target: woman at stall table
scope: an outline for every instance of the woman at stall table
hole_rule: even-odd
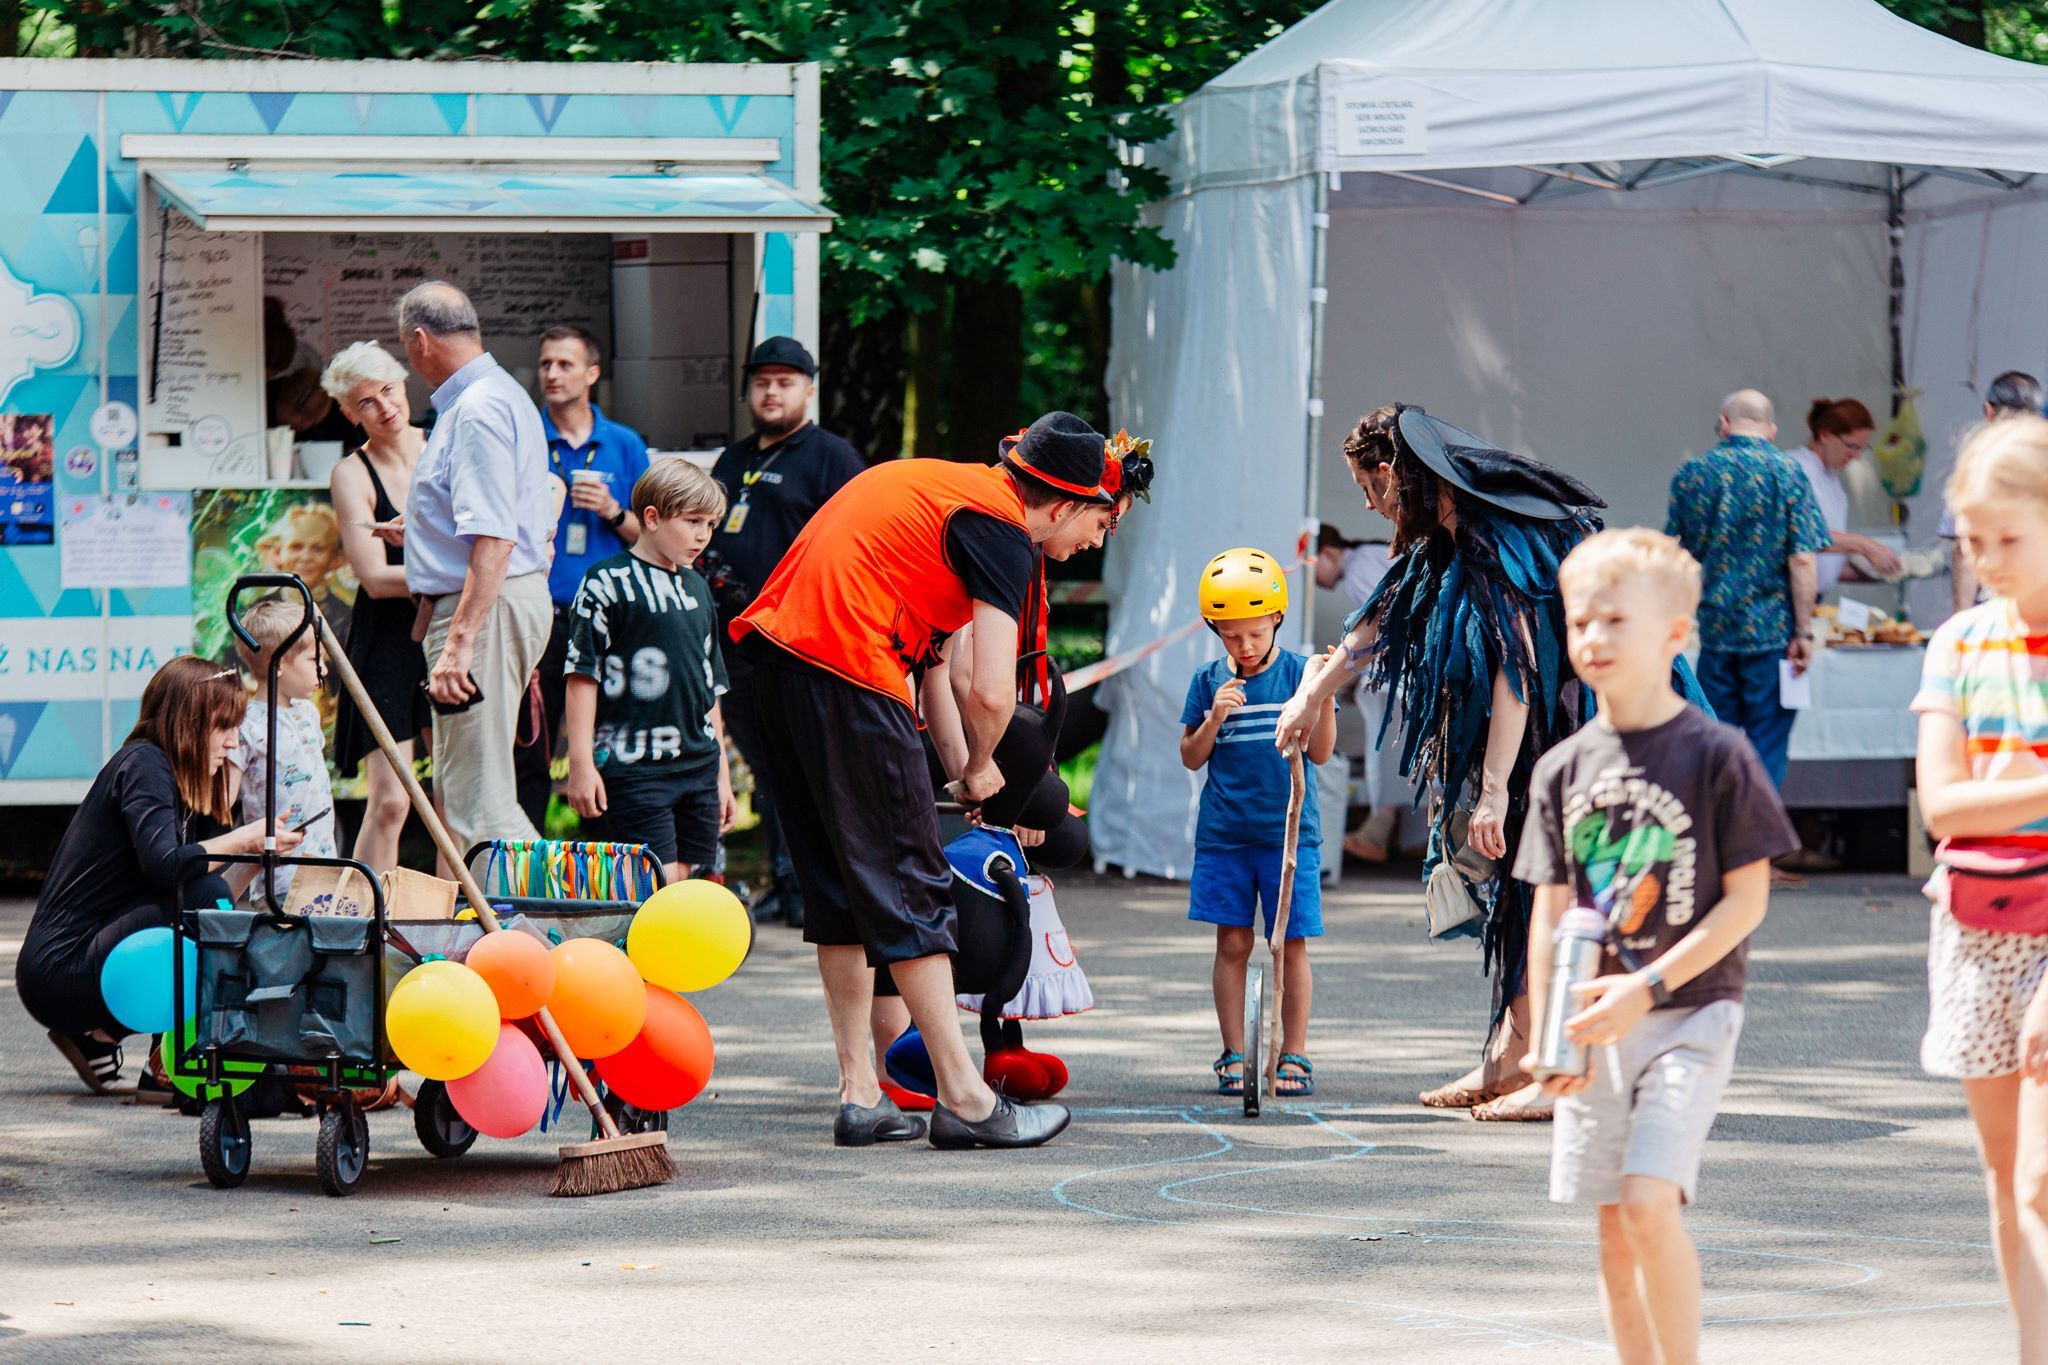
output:
[[[1578,542],[1599,529],[1600,497],[1567,474],[1456,428],[1411,405],[1396,403],[1368,413],[1342,443],[1352,477],[1371,507],[1395,525],[1390,568],[1366,603],[1348,618],[1338,665],[1310,676],[1279,716],[1276,744],[1305,745],[1323,702],[1354,677],[1398,700],[1404,774],[1436,791],[1423,879],[1455,878],[1473,914],[1448,934],[1478,934],[1493,983],[1492,1011],[1481,1063],[1465,1075],[1418,1097],[1425,1107],[1468,1108],[1482,1121],[1548,1120],[1554,1104],[1516,1068],[1530,1033],[1525,972],[1532,889],[1506,874],[1504,862],[1522,837],[1533,763],[1584,720],[1584,702],[1564,655],[1564,621],[1556,580],[1557,565]],[[1688,700],[1699,700],[1697,685],[1681,660],[1674,680]]]
[[[1901,571],[1901,561],[1894,551],[1871,537],[1847,531],[1849,496],[1840,473],[1868,453],[1876,430],[1869,410],[1859,400],[1819,398],[1811,404],[1808,415],[1809,441],[1790,455],[1807,477],[1834,539],[1818,556],[1817,596],[1824,599],[1842,580],[1851,555],[1859,557],[1880,577],[1887,579]]]
[[[261,853],[264,829],[260,821],[229,829],[234,792],[228,759],[248,701],[238,669],[183,655],[159,668],[143,692],[137,725],[96,778],[57,847],[17,960],[16,983],[21,1002],[94,1093],[110,1093],[123,1072],[121,1042],[129,1031],[109,1011],[100,988],[101,969],[116,946],[136,931],[171,924],[178,909],[207,906],[232,897],[231,881],[218,874],[210,855]],[[275,833],[280,854],[295,850],[302,835],[282,828]]]
[[[345,414],[367,432],[365,444],[337,463],[330,476],[330,496],[341,530],[343,550],[360,584],[344,651],[394,738],[403,761],[411,762],[417,737],[428,728],[432,715],[421,684],[427,673],[424,653],[412,634],[415,612],[406,584],[402,538],[384,539],[378,529],[397,529],[426,437],[412,425],[405,369],[374,340],[352,344],[333,357],[320,381]],[[365,812],[353,848],[353,857],[380,874],[397,866],[400,836],[409,812],[408,797],[395,770],[380,751],[353,699],[344,691],[337,700],[332,760],[338,773],[349,776],[367,756]]]

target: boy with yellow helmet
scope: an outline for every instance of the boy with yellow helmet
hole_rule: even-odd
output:
[[[1246,966],[1256,941],[1254,914],[1262,908],[1269,935],[1277,907],[1289,789],[1289,764],[1273,744],[1277,717],[1311,667],[1311,660],[1275,643],[1288,603],[1286,572],[1275,558],[1256,548],[1236,548],[1212,558],[1197,581],[1201,614],[1224,646],[1226,656],[1195,671],[1183,710],[1182,763],[1192,771],[1207,768],[1196,830],[1189,919],[1216,925],[1216,954],[1211,978],[1224,1050],[1212,1065],[1220,1095],[1240,1095],[1244,1084],[1243,1025]],[[1285,946],[1285,994],[1277,1088],[1281,1096],[1306,1096],[1316,1088],[1305,1050],[1312,986],[1305,940],[1322,934],[1320,906],[1320,827],[1312,779],[1301,812],[1296,872]],[[1328,761],[1335,744],[1335,702],[1326,700],[1302,754],[1311,764]]]

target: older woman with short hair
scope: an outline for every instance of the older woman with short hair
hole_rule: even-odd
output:
[[[402,761],[411,762],[416,737],[426,729],[432,716],[421,686],[427,670],[422,648],[412,635],[415,614],[405,579],[401,516],[426,437],[411,422],[406,369],[374,340],[352,344],[334,356],[320,380],[343,413],[366,431],[366,443],[336,464],[330,477],[330,496],[341,530],[343,550],[360,584],[345,652],[397,744]],[[367,806],[353,849],[354,858],[380,872],[397,865],[399,840],[408,812],[408,798],[396,772],[377,747],[363,716],[345,692],[338,700],[333,756],[337,770],[347,775],[367,756]]]

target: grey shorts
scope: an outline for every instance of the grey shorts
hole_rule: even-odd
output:
[[[1653,1010],[1612,1049],[1595,1049],[1592,1084],[1581,1093],[1561,1099],[1556,1107],[1550,1200],[1561,1203],[1619,1204],[1624,1175],[1650,1176],[1678,1185],[1687,1204],[1693,1202],[1703,1147],[1730,1074],[1743,1019],[1742,1003],[1723,999],[1695,1009]],[[1619,1084],[1612,1073],[1617,1053],[1620,1065]]]

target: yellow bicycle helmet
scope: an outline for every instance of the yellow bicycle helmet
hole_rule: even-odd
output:
[[[1270,554],[1256,548],[1240,547],[1216,555],[1205,567],[1199,581],[1201,617],[1210,622],[1247,619],[1274,613],[1285,613],[1288,606],[1287,577],[1281,566]]]

